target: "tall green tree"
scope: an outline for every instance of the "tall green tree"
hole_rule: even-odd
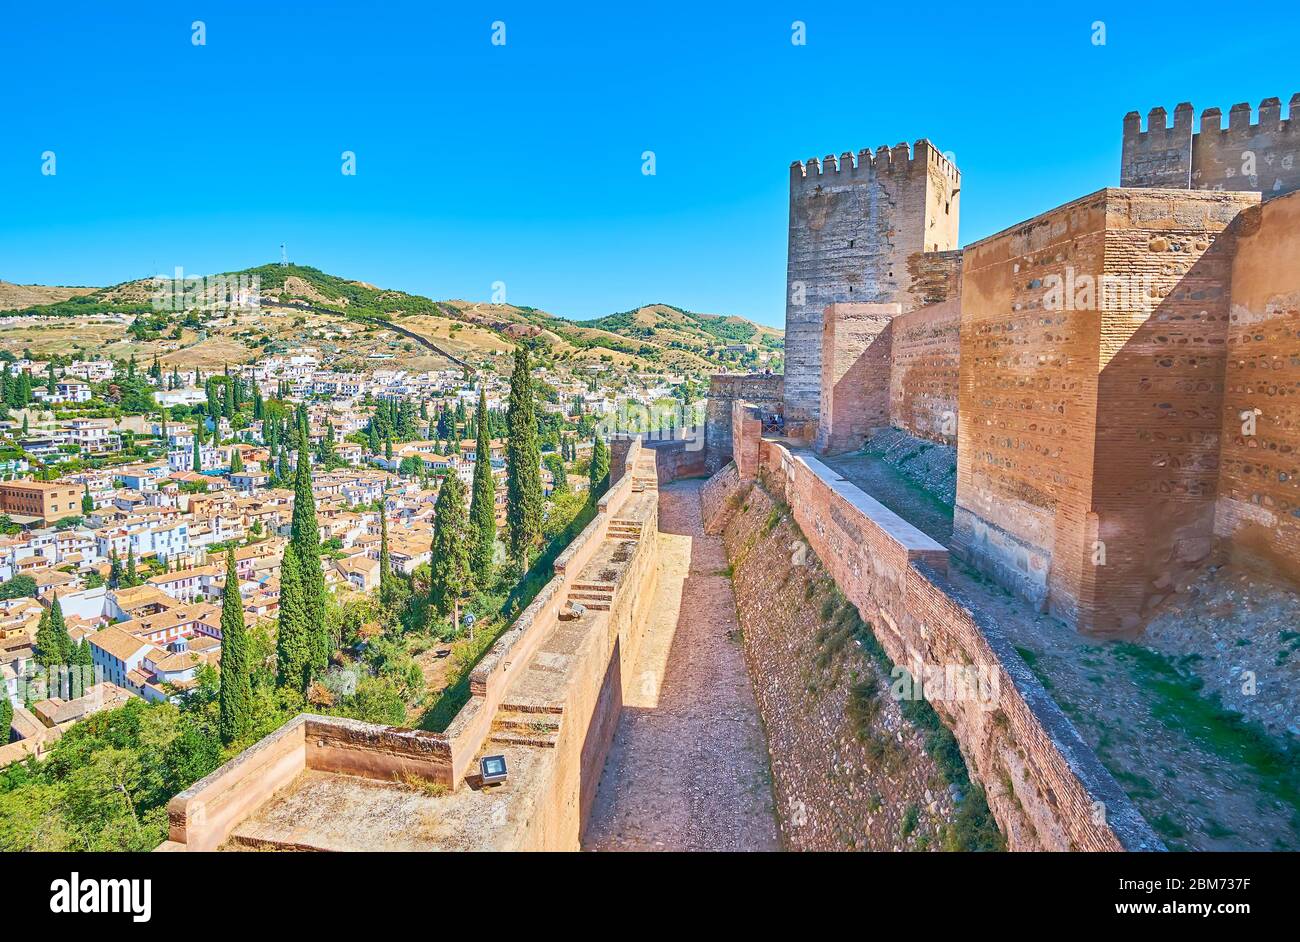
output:
[[[444,478],[435,504],[430,569],[430,604],[443,617],[452,613],[458,600],[464,597],[469,587],[469,547],[465,487],[458,475],[453,472]]]
[[[491,446],[488,429],[485,387],[481,388],[476,416],[476,457],[469,514],[470,540],[470,565],[474,580],[481,587],[486,587],[491,581],[496,532],[495,505],[495,482],[493,477],[490,452]]]
[[[221,618],[221,659],[219,701],[219,733],[223,742],[228,745],[244,736],[250,730],[253,707],[247,631],[234,552],[232,548],[227,550],[226,581],[223,592]]]
[[[319,539],[319,530],[311,484],[307,437],[300,426],[294,486],[295,493],[289,540],[284,552],[281,579],[281,611],[277,639],[277,652],[281,682],[305,693],[312,674],[327,667],[331,646],[326,614],[326,597]],[[287,566],[291,577],[286,581],[284,570]]]
[[[511,557],[526,569],[530,555],[542,535],[543,498],[540,474],[540,452],[538,444],[530,360],[528,348],[522,344],[516,350],[510,386],[507,453],[507,521]]]
[[[127,587],[134,587],[140,585],[140,580],[138,574],[133,544],[128,544],[128,553],[125,580]]]
[[[589,473],[590,486],[589,493],[589,500],[594,503],[603,495],[608,485],[610,469],[610,451],[598,431],[593,438],[593,449]]]
[[[7,695],[0,696],[0,746],[9,742],[13,717],[13,706]]]
[[[90,494],[87,482],[84,487],[81,504],[82,515],[91,515],[94,511],[94,501]]]
[[[238,448],[231,448],[231,459],[229,471],[231,475],[242,473],[244,469],[242,458],[242,451]]]
[[[35,639],[38,652],[37,660],[42,666],[65,665],[70,663],[73,646],[66,625],[59,601],[55,594],[50,608],[42,613]]]
[[[192,457],[192,471],[197,473],[202,471],[201,450],[201,435],[197,430],[194,439]]]

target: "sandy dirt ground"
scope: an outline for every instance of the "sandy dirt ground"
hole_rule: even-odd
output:
[[[661,572],[646,634],[634,670],[634,678],[606,764],[584,838],[584,850],[780,850],[774,814],[768,753],[741,647],[733,592],[721,539],[703,535],[699,502],[700,480],[677,482],[661,488],[659,511]]]

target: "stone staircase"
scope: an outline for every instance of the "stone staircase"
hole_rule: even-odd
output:
[[[591,610],[608,611],[612,602],[615,584],[611,582],[579,581],[573,584],[568,596],[569,600],[578,603]]]
[[[563,711],[562,707],[513,703],[502,703],[494,719],[488,737],[488,743],[500,745],[519,745],[543,748],[555,748],[560,732]]]
[[[610,521],[607,532],[607,539],[619,541],[639,541],[642,533],[642,525],[639,521],[615,518]]]

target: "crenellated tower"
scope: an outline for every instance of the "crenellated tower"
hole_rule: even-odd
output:
[[[1300,92],[1291,96],[1287,119],[1282,119],[1280,98],[1272,97],[1261,101],[1255,121],[1249,103],[1232,105],[1226,129],[1219,108],[1210,108],[1201,113],[1199,131],[1194,129],[1194,111],[1190,102],[1177,105],[1171,125],[1164,107],[1150,110],[1145,131],[1138,111],[1130,112],[1124,117],[1121,171],[1121,186],[1260,192],[1264,201],[1300,189]]]
[[[957,247],[959,211],[960,171],[926,139],[910,147],[906,144],[827,157],[791,164],[785,356],[785,421],[792,434],[813,436],[820,407],[822,322],[824,309],[832,303],[899,303],[904,313],[925,303],[922,291],[913,282],[909,258],[918,253],[947,251]]]

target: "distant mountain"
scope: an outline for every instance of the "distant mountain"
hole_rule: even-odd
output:
[[[738,368],[780,364],[784,332],[737,317],[695,313],[662,303],[590,320],[572,320],[524,306],[435,300],[333,275],[308,266],[274,264],[223,274],[229,278],[258,278],[264,306],[309,309],[312,315],[337,315],[373,328],[391,325],[392,331],[420,341],[432,353],[460,363],[493,365],[491,358],[502,356],[524,339],[541,346],[558,360],[702,373],[728,367]],[[156,285],[149,278],[100,289],[57,289],[86,292],[10,311],[10,315],[74,317],[120,313],[149,314]],[[283,329],[264,336],[252,345],[248,324],[232,322],[229,331],[248,347],[250,356],[267,342],[304,340],[303,335],[283,336]],[[227,326],[214,319],[204,335],[225,332]],[[170,363],[175,345],[164,345],[159,355]],[[305,325],[308,337],[321,332],[314,323]]]

